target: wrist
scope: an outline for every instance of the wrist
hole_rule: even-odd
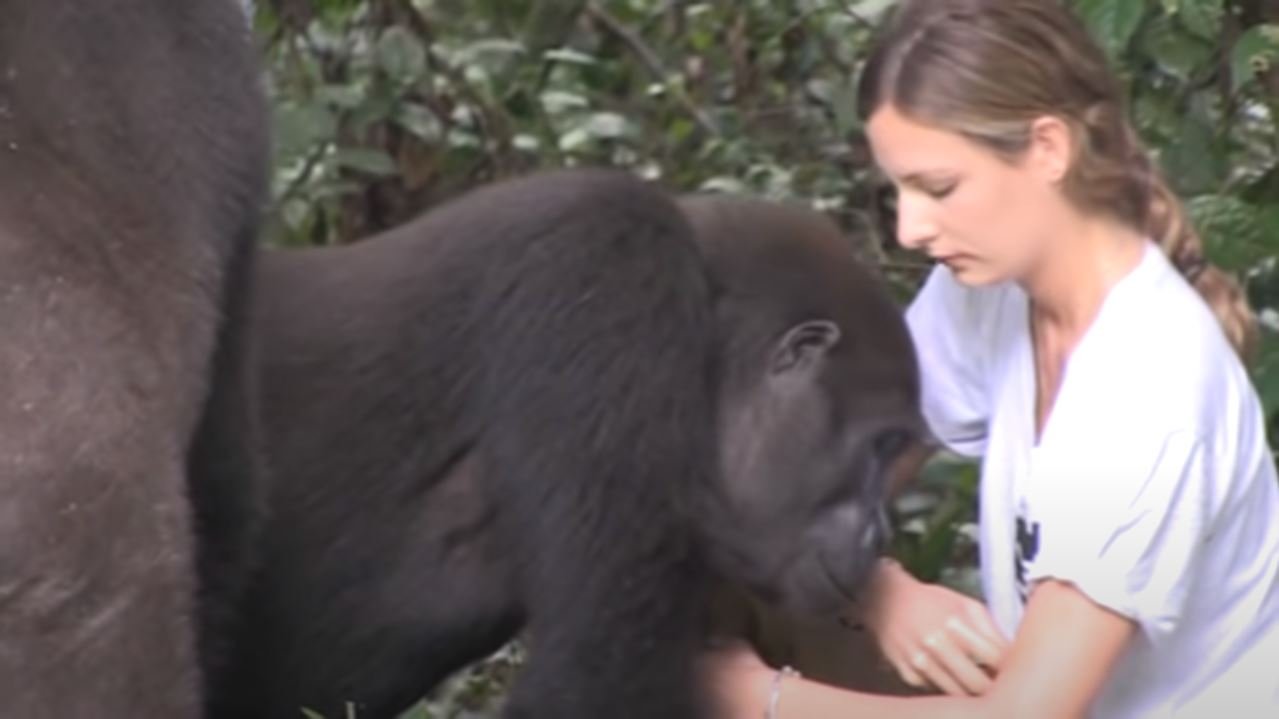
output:
[[[799,672],[788,665],[785,665],[771,674],[768,690],[764,719],[781,719],[780,709],[782,701],[782,693],[787,686],[792,684],[802,676]]]

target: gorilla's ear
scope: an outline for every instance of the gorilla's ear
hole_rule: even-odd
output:
[[[809,367],[825,355],[840,339],[841,333],[837,324],[829,320],[808,320],[789,329],[777,345],[772,358],[771,373],[778,374]]]

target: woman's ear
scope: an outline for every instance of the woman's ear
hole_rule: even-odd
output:
[[[1074,155],[1075,138],[1066,122],[1056,116],[1046,115],[1033,120],[1030,130],[1030,143],[1027,156],[1028,167],[1049,184],[1058,184],[1062,182],[1069,171]]]

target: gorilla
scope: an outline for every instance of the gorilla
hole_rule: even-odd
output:
[[[884,537],[880,509],[888,465],[921,428],[915,358],[899,311],[831,225],[809,211],[740,200],[672,197],[620,171],[579,170],[540,173],[478,189],[395,230],[350,246],[269,252],[261,260],[256,328],[261,351],[264,430],[272,485],[259,566],[240,610],[229,670],[217,680],[215,717],[292,717],[305,707],[327,716],[393,717],[457,669],[484,657],[526,628],[533,654],[506,700],[509,717],[708,717],[715,711],[694,672],[709,598],[717,583],[732,582],[771,602],[809,612],[834,612],[859,586]]]
[[[269,154],[266,107],[247,18],[235,0],[0,0],[0,411],[0,691],[6,716],[26,718],[201,716],[201,654],[209,662],[216,649],[197,634],[197,592],[231,596],[248,555],[255,491],[256,361],[249,352],[248,294]],[[215,541],[198,550],[193,537],[197,520]],[[217,628],[224,621],[210,611],[198,624]],[[193,517],[190,493],[198,486],[201,517]]]

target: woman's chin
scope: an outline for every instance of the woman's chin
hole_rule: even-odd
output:
[[[951,271],[954,278],[963,285],[974,287],[979,287],[997,284],[1007,279],[1002,275],[992,271],[990,267],[972,258],[966,257],[956,257],[940,261]]]

